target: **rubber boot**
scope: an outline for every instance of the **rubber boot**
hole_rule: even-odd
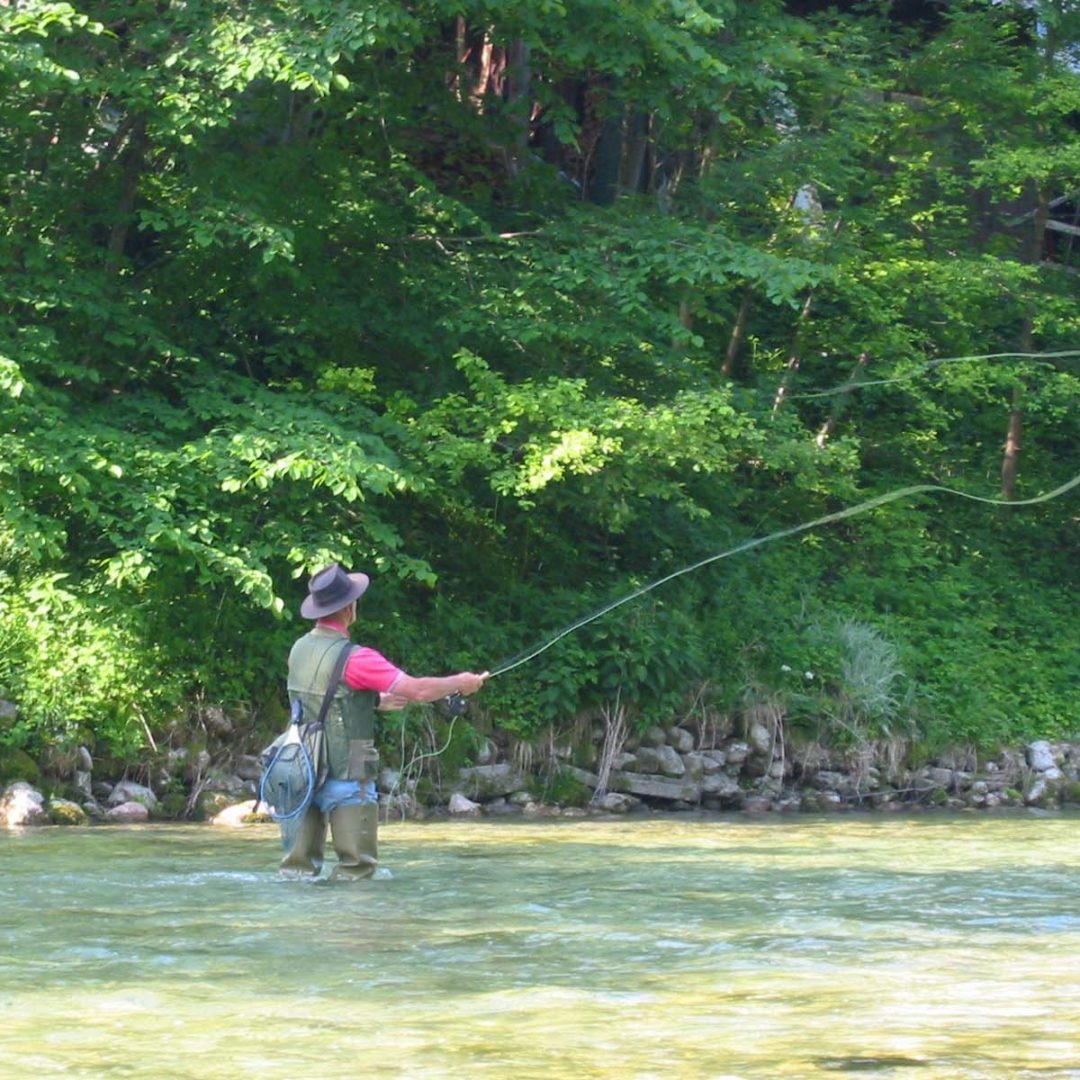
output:
[[[377,851],[378,806],[375,802],[338,806],[329,815],[333,846],[338,856],[338,864],[331,873],[331,880],[356,880],[372,877],[378,864]]]
[[[312,804],[305,812],[301,820],[291,847],[280,864],[280,870],[293,874],[305,874],[318,875],[323,864],[327,825],[326,817]]]

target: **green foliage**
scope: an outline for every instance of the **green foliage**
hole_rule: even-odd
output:
[[[305,575],[333,558],[374,573],[359,633],[413,673],[487,667],[689,563],[904,485],[929,481],[993,496],[1010,410],[1025,412],[1019,495],[1044,492],[1080,471],[1080,362],[999,354],[1070,352],[1079,334],[1074,245],[1043,261],[1033,221],[1080,182],[1074,126],[1080,86],[1072,60],[1080,29],[1061,5],[955,4],[920,36],[874,4],[805,21],[777,1],[416,3],[267,0],[233,7],[196,0],[182,5],[27,3],[0,7],[0,262],[12,271],[0,278],[0,695],[19,707],[0,729],[0,747],[34,752],[88,740],[121,759],[141,755],[151,736],[209,700],[273,713]],[[690,688],[705,685],[716,708],[735,708],[749,686],[785,696],[796,717],[852,737],[900,732],[986,744],[1065,730],[1070,722],[1078,633],[1061,589],[1078,553],[1075,499],[1010,514],[948,502],[895,505],[723,561],[614,609],[490,684],[476,705],[484,721],[526,741],[620,696],[642,715],[679,715]],[[470,757],[477,730],[413,711],[386,721],[386,744]]]
[[[555,768],[543,777],[531,781],[530,790],[540,801],[560,806],[581,807],[588,805],[593,793],[590,788],[568,772]]]
[[[22,750],[0,743],[0,784],[7,785],[16,781],[22,781],[35,784],[40,780],[41,770],[34,758]]]
[[[378,736],[381,760],[393,768],[419,774],[425,772],[424,761],[437,758],[438,767],[452,777],[460,768],[473,764],[483,741],[475,726],[467,716],[446,718],[438,714],[436,708],[424,707],[381,713]]]
[[[917,708],[914,688],[903,667],[897,647],[872,625],[852,619],[842,619],[827,626],[811,626],[808,638],[817,645],[818,668],[800,673],[808,687],[797,696],[804,702],[810,701],[829,742],[841,745],[859,744],[874,739],[916,735]],[[793,678],[797,681],[801,675],[796,671]]]
[[[81,743],[100,744],[103,749],[122,757],[142,746],[147,726],[181,706],[180,686],[174,678],[170,680],[154,645],[147,646],[140,637],[140,613],[125,606],[125,596],[80,596],[66,588],[63,575],[50,575],[25,582],[22,592],[0,591],[0,696],[19,703],[15,717],[0,723],[0,745],[15,749],[70,748]]]

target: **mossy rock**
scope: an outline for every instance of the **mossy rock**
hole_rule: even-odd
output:
[[[63,799],[53,799],[49,802],[47,811],[50,822],[56,825],[87,825],[89,820],[88,816],[81,806],[71,800]]]
[[[1073,781],[1065,784],[1061,789],[1060,796],[1062,803],[1080,804],[1080,781]]]
[[[41,771],[35,760],[24,751],[16,749],[10,749],[0,752],[0,786],[19,781],[24,781],[36,786],[41,780]]]

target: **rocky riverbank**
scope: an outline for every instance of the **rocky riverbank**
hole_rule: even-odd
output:
[[[834,812],[857,809],[887,811],[922,808],[991,810],[1000,807],[1054,808],[1080,804],[1080,742],[1042,740],[984,757],[967,748],[944,753],[917,765],[911,763],[912,749],[896,742],[866,743],[849,750],[830,750],[815,743],[791,746],[777,727],[751,722],[741,737],[702,733],[682,726],[652,727],[638,739],[615,740],[599,728],[582,745],[554,748],[541,767],[528,769],[507,759],[489,740],[475,763],[443,778],[438,788],[405,770],[384,769],[380,777],[381,803],[386,817],[421,818],[436,815],[545,816],[700,810],[723,812]],[[172,750],[158,767],[140,779],[99,777],[90,751],[81,747],[65,777],[9,781],[0,791],[0,827],[54,824],[130,823],[152,820],[200,820],[229,825],[267,818],[266,807],[257,808],[258,758],[245,754],[216,767],[207,751]]]

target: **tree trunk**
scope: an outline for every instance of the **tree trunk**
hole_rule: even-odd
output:
[[[620,188],[622,192],[632,194],[640,193],[645,190],[644,175],[644,168],[649,137],[650,119],[647,113],[633,108],[626,120],[626,135],[623,158],[620,171]]]
[[[530,46],[521,39],[515,39],[509,50],[507,68],[507,100],[516,134],[509,156],[509,168],[512,175],[516,175],[523,166],[528,150],[531,122],[531,85]]]
[[[745,290],[730,336],[720,373],[729,378],[734,376],[743,345],[748,318],[753,304],[755,289],[749,285]],[[765,244],[765,250],[772,250],[777,238],[777,232],[774,232]],[[787,208],[788,212],[794,207],[799,194],[797,190],[788,200]],[[838,219],[833,228],[833,236],[839,230],[842,219]]]
[[[1024,413],[1022,405],[1023,391],[1019,381],[1013,389],[1001,469],[1001,498],[1010,501],[1015,499],[1022,442]],[[1026,261],[1036,265],[1041,260],[1047,221],[1049,217],[1050,205],[1049,191],[1040,185],[1037,195],[1037,203],[1032,234],[1029,239]],[[1034,351],[1034,326],[1035,312],[1030,304],[1020,334],[1019,348],[1021,352],[1029,353]]]
[[[483,101],[493,77],[494,61],[494,47],[489,31],[485,30],[482,43],[478,52],[477,75],[470,92],[470,97],[478,111],[483,111]]]
[[[621,117],[610,117],[603,121],[596,149],[595,163],[589,189],[589,200],[600,206],[608,206],[614,203],[617,193],[623,141]]]
[[[456,15],[453,30],[454,52],[454,67],[446,76],[447,86],[457,99],[461,101],[462,70],[467,61],[469,53],[468,36],[468,28],[464,16]]]
[[[817,446],[822,449],[832,435],[856,385],[858,380],[869,361],[869,353],[863,352],[859,357],[841,393],[836,397],[832,412],[818,433],[815,440]]]
[[[1023,429],[1023,412],[1021,406],[1021,387],[1015,386],[1013,392],[1001,473],[1001,499],[1012,501],[1015,497],[1019,459]]]
[[[130,137],[118,160],[123,172],[120,198],[116,210],[116,218],[110,232],[105,261],[105,269],[108,274],[116,274],[120,269],[132,221],[139,181],[143,167],[147,142],[145,120],[139,119],[134,123]]]
[[[812,308],[816,291],[816,287],[809,290],[797,321],[795,339],[792,352],[789,356],[784,377],[774,399],[773,410],[774,415],[783,403],[786,397],[793,379],[801,364],[802,340],[807,322]],[[831,237],[835,237],[842,227],[843,219],[838,217],[831,230]]]
[[[775,396],[772,411],[775,415],[786,398],[795,375],[801,364],[802,340],[804,327],[812,309],[815,292],[812,288],[807,295],[797,321],[794,342],[786,364],[785,373]]]
[[[741,353],[753,297],[753,290],[750,286],[744,290],[743,297],[729,339],[724,361],[721,367],[721,374],[727,378],[733,378],[738,359]]]

